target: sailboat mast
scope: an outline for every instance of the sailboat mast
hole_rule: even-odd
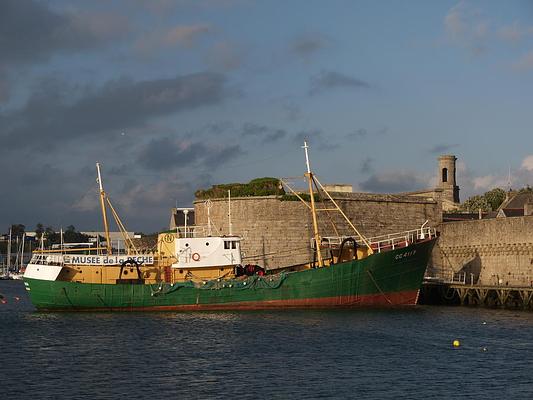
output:
[[[318,227],[314,195],[313,192],[313,181],[314,179],[310,167],[308,152],[309,147],[305,140],[303,148],[305,152],[307,171],[306,176],[308,180],[311,208],[312,217],[313,223],[314,237],[319,267],[323,267],[323,261],[321,253],[320,244],[320,237]]]
[[[96,164],[100,194],[100,200],[101,206],[105,232],[106,238],[106,246],[108,255],[112,254],[112,250],[109,233],[109,228],[108,224],[106,208],[105,203],[105,192],[103,188],[103,184],[102,182],[100,168],[100,164],[96,162]]]
[[[20,272],[23,269],[24,265],[24,258],[25,242],[25,238],[26,234],[24,232],[22,238],[21,253],[21,257],[18,271]]]
[[[7,251],[7,275],[9,275],[10,266],[11,262],[11,254],[12,236],[12,228],[10,227],[9,233],[9,237]]]

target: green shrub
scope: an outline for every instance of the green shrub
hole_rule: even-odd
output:
[[[197,199],[228,198],[228,190],[231,190],[231,197],[246,197],[261,196],[276,195],[280,196],[286,194],[278,178],[264,177],[251,180],[250,182],[245,184],[241,183],[234,183],[214,185],[209,189],[196,191],[195,195]]]

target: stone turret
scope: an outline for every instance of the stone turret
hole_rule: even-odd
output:
[[[439,163],[438,180],[438,188],[443,189],[442,198],[444,211],[450,210],[456,208],[460,204],[459,195],[459,188],[456,183],[456,162],[457,158],[453,155],[441,155],[438,159]]]

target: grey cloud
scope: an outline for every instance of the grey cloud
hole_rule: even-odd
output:
[[[264,141],[265,143],[270,142],[274,142],[279,140],[283,138],[287,135],[286,131],[279,129],[278,129],[267,135],[264,139]]]
[[[2,54],[0,64],[9,65],[47,60],[54,52],[62,52],[81,51],[107,42],[110,38],[123,35],[129,25],[124,17],[110,14],[96,15],[77,13],[59,13],[48,7],[45,2],[41,2],[29,0],[2,0],[0,4],[0,54]]]
[[[294,54],[300,57],[306,58],[323,49],[327,44],[327,42],[323,36],[318,34],[308,34],[300,36],[294,39],[290,47],[290,51]]]
[[[147,56],[151,55],[163,49],[173,48],[177,46],[185,48],[191,48],[199,38],[208,34],[212,28],[207,24],[198,24],[196,25],[178,25],[170,28],[164,29],[151,30],[141,35],[136,41],[133,46],[135,51],[142,55]]]
[[[264,143],[275,142],[287,136],[287,132],[281,129],[250,123],[246,123],[243,127],[242,132],[242,136],[253,136],[260,137],[263,144]]]
[[[250,123],[245,123],[243,127],[242,135],[245,136],[256,136],[263,135],[267,132],[269,128],[265,126],[261,126],[256,124]]]
[[[204,161],[205,164],[210,167],[217,167],[222,165],[240,156],[242,152],[241,146],[237,145],[231,145],[212,149],[208,149],[209,151],[206,155]]]
[[[393,193],[411,191],[417,190],[423,188],[425,182],[414,173],[410,172],[384,172],[386,173],[375,174],[370,177],[359,185],[364,190],[380,193]]]
[[[365,128],[359,128],[345,135],[346,139],[354,139],[356,140],[364,138],[369,136],[373,137],[386,135],[388,133],[388,129],[389,128],[385,127],[384,128],[368,130]]]
[[[432,154],[441,154],[447,152],[456,147],[458,147],[458,144],[437,144],[429,149],[429,152]]]
[[[285,100],[282,104],[282,109],[285,114],[288,121],[295,121],[300,119],[302,115],[302,111],[300,107],[296,104],[293,102],[289,100]]]
[[[241,67],[245,58],[245,51],[236,44],[227,40],[225,41],[221,41],[213,45],[206,57],[206,61],[211,65],[218,70],[227,71],[235,70]]]
[[[110,82],[97,90],[85,89],[75,101],[70,100],[74,95],[59,82],[49,83],[34,93],[23,108],[9,113],[0,114],[0,123],[4,128],[7,143],[13,148],[21,148],[33,146],[49,146],[59,139],[65,142],[83,137],[93,140],[114,130],[143,126],[152,118],[209,105],[220,103],[228,94],[225,88],[225,79],[222,75],[210,73],[199,73],[173,78],[136,82],[126,79]]]
[[[374,169],[373,165],[374,161],[373,158],[369,157],[367,157],[361,161],[360,166],[360,171],[363,173],[369,173],[373,171]]]
[[[219,121],[221,122],[217,122],[209,124],[202,128],[201,131],[208,134],[213,135],[220,135],[225,133],[232,129],[233,129],[233,125],[231,122],[227,121]]]
[[[311,81],[309,93],[311,95],[319,94],[329,90],[341,88],[354,89],[368,89],[372,87],[369,83],[334,71],[321,71],[319,74],[311,78]]]
[[[322,150],[332,150],[338,148],[339,144],[332,142],[324,136],[322,132],[318,130],[310,130],[305,132],[300,132],[294,135],[292,139],[295,144],[302,145],[305,141],[314,148],[318,147]]]
[[[1,104],[8,101],[10,96],[10,86],[9,82],[7,78],[2,72],[0,69],[0,104]]]
[[[166,170],[177,167],[205,165],[206,166],[218,166],[237,156],[242,152],[238,145],[226,146],[208,146],[202,142],[186,143],[182,143],[178,140],[167,137],[162,138],[152,139],[141,151],[138,157],[138,162],[143,166],[152,170]]]
[[[362,128],[361,128],[359,129],[358,129],[353,132],[351,132],[346,135],[347,138],[356,139],[362,138],[367,136],[368,135],[368,131],[366,129]]]

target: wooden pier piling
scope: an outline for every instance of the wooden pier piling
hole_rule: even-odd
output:
[[[533,310],[533,287],[518,287],[500,286],[472,285],[450,282],[425,282],[421,290],[420,301],[421,304],[444,304],[468,306],[478,306],[494,308],[503,308],[516,309]]]

